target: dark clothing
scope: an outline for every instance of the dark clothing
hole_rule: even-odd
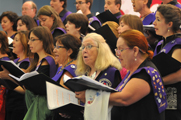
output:
[[[167,45],[167,44],[171,42],[175,39],[177,38],[181,38],[181,34],[176,34],[172,35],[166,38],[167,39],[163,38],[163,42],[162,45],[158,46],[157,45],[157,49],[155,49],[157,54],[158,53]],[[177,49],[181,48],[181,45],[177,45],[177,43],[168,53],[169,56],[171,57],[174,50]],[[155,56],[155,55],[154,54],[154,56]]]
[[[67,9],[63,9],[60,13],[59,15],[64,25],[66,25],[67,21],[66,19],[64,20],[62,20],[62,16],[63,18],[64,16],[68,11]],[[67,17],[67,16],[66,15],[66,17]]]
[[[95,80],[104,84],[110,87],[115,88],[116,88],[116,87],[121,81],[122,80],[120,74],[119,70],[115,69],[117,68],[112,67],[108,67],[108,68],[100,72],[100,73]]]
[[[95,20],[90,24],[93,28],[97,29],[101,27],[101,24],[96,20]],[[92,14],[88,14],[87,17],[90,23],[91,19],[89,19],[93,17],[93,15]],[[92,31],[89,27],[88,30],[89,33],[92,32]]]
[[[119,21],[121,17],[122,16],[120,12],[117,13],[113,15],[118,19]]]
[[[21,94],[13,90],[8,90],[6,100],[6,120],[23,120],[23,119],[25,115],[27,110],[26,107],[25,101],[24,94]],[[23,69],[27,69],[29,65],[29,63],[27,62],[23,62],[18,66]]]
[[[178,82],[174,84],[165,85],[165,87],[167,95],[167,100],[168,106],[166,110],[165,119],[168,120],[181,120],[181,82]],[[155,54],[154,52],[155,55],[159,54],[160,51],[166,51],[166,55],[167,53],[171,58],[173,53],[175,49],[181,49],[181,42],[179,39],[176,43],[175,40],[177,38],[181,38],[181,34],[174,34],[159,42],[158,44],[160,43],[162,44],[158,45],[157,46],[155,50]],[[171,48],[171,45],[175,45],[173,46]]]
[[[149,85],[151,90],[150,93],[140,100],[139,101],[128,106],[121,106],[123,107],[114,106],[112,109],[111,120],[164,120],[164,112],[160,113],[159,112],[155,101],[152,84],[151,81],[152,80],[150,76],[146,71],[147,70],[143,69],[141,71],[137,73],[132,75],[130,79],[131,81],[131,78],[139,78],[145,80]],[[149,66],[155,69],[157,69],[154,64],[151,61],[147,60],[146,60],[139,66],[138,70],[140,68]]]
[[[56,38],[57,36],[65,34],[67,32],[62,28],[57,28],[59,27],[55,28],[52,32],[53,40],[54,46],[56,46],[55,36]],[[61,29],[62,29],[62,30],[61,31]]]

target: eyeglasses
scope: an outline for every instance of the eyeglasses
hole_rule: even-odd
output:
[[[63,46],[55,46],[54,49],[56,48],[57,49],[62,48],[66,48]]]
[[[28,9],[30,8],[22,8],[22,11],[26,11],[34,9],[32,8]]]
[[[115,49],[115,52],[118,54],[122,54],[120,53],[127,49],[131,49],[129,48],[125,48],[123,49],[119,49],[121,50]]]
[[[98,46],[88,45],[86,46],[82,46],[81,45],[80,50],[84,50],[86,48],[88,50],[89,50],[93,47],[97,47],[98,49]]]
[[[40,40],[38,39],[29,39],[29,41],[34,42],[36,40]]]
[[[87,2],[77,1],[79,2],[75,2],[74,5],[78,5],[76,4],[80,5],[85,3]]]

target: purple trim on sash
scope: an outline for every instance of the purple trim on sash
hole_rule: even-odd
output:
[[[113,83],[114,83],[115,73],[117,70],[116,68],[112,67],[108,67],[104,72],[99,78],[99,80],[97,80],[98,82],[103,83],[103,84],[108,86],[111,87],[112,87]]]
[[[36,20],[37,26],[40,26],[40,24],[39,20]]]
[[[14,39],[15,35],[14,33],[10,38]]]
[[[44,58],[40,61],[42,62],[45,58],[46,59],[50,67],[50,78],[52,78],[55,74],[57,70],[57,67],[54,60],[51,56],[48,56]]]
[[[26,58],[22,60],[19,62],[20,65],[21,63],[26,61],[27,63],[28,61],[30,66],[30,62],[29,58]],[[18,63],[18,61],[20,58],[18,58],[14,60],[14,63]]]
[[[76,77],[75,72],[75,68],[76,70],[75,64],[71,64],[69,65],[63,69],[59,74],[59,72],[62,67],[62,66],[58,68],[56,75],[55,75],[52,79],[57,82],[58,81],[65,71],[67,71],[74,77]]]
[[[151,13],[145,17],[143,21],[142,20],[143,25],[149,25],[153,23],[155,19],[155,13]]]
[[[181,8],[181,4],[177,3],[175,6],[179,8]]]
[[[119,20],[120,19],[122,15],[120,15],[115,17]]]
[[[95,21],[99,22],[100,26],[102,25],[98,18],[94,16],[90,18],[89,19],[89,25],[90,25]]]
[[[55,28],[52,32],[52,35],[56,29],[60,30],[65,34],[66,33],[65,29],[59,27]]]
[[[4,57],[0,58],[0,60],[10,60],[10,58],[8,57]]]
[[[155,102],[156,102],[159,113],[160,113],[166,109],[167,108],[167,104],[166,95],[163,83],[162,81],[163,81],[159,74],[157,70],[151,67],[144,67],[140,68],[133,73],[129,78],[127,78],[130,72],[126,75],[125,79],[117,86],[116,90],[121,91],[122,91],[122,90],[129,81],[131,77],[132,76],[137,73],[139,73],[142,69],[146,70],[146,71],[151,78],[151,82],[154,95]]]
[[[73,12],[68,11],[63,15],[65,16],[61,17],[62,23],[66,18],[67,16]]]
[[[158,46],[162,45],[163,44],[163,40],[160,41],[157,45],[154,52],[154,56],[155,56],[160,53],[163,52],[167,54],[169,52],[170,52],[171,49],[176,45],[181,45],[181,38],[176,38],[176,39],[171,41],[164,46],[164,48],[162,48],[157,54],[157,50]]]

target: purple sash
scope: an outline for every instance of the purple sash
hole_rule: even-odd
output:
[[[65,16],[61,17],[62,23],[66,18],[67,16],[73,12],[68,11],[63,15]]]
[[[36,20],[37,26],[41,25],[39,24],[39,20]]]
[[[14,33],[10,38],[14,39],[15,35]]]
[[[122,15],[120,15],[115,17],[119,20],[120,19]]]
[[[155,102],[156,102],[159,113],[160,113],[166,109],[167,105],[166,94],[164,89],[164,85],[163,84],[162,79],[156,69],[155,69],[151,67],[143,67],[141,68],[140,68],[133,73],[129,78],[127,78],[130,72],[128,72],[124,79],[122,81],[117,87],[116,90],[121,91],[122,91],[122,90],[129,81],[131,77],[132,76],[137,73],[139,73],[142,69],[146,70],[146,71],[151,78],[151,82],[154,95]]]
[[[0,58],[0,60],[10,60],[10,58],[8,57],[4,57]]]
[[[108,67],[100,77],[98,81],[97,79],[95,80],[101,83],[110,87],[112,87],[113,83],[114,83],[115,73],[117,70],[116,68],[112,67]]]
[[[97,17],[93,16],[94,17],[89,18],[89,25],[93,24],[91,23],[95,21],[99,22],[99,23],[101,27],[101,23]]]
[[[21,64],[23,62],[29,62],[29,66],[30,65],[30,61],[29,58],[26,58],[22,60],[18,63]],[[14,60],[15,61],[13,62],[17,64],[19,59],[21,58],[18,58]]]
[[[75,68],[76,70],[75,64],[71,64],[69,65],[63,69],[59,74],[59,72],[62,67],[62,66],[58,68],[57,72],[53,78],[52,79],[57,82],[63,74],[66,70],[67,71],[74,77],[76,77],[75,72]]]
[[[181,4],[177,3],[175,6],[179,8],[181,8]]]
[[[150,13],[150,14],[146,16],[142,22],[143,22],[143,25],[149,25],[153,23],[155,19],[155,13]]]
[[[56,29],[60,30],[61,31],[65,34],[67,32],[62,28],[58,27],[56,28],[52,31],[52,35]]]
[[[157,50],[158,46],[162,45],[163,44],[163,40],[160,41],[157,45],[154,52],[154,56],[155,56],[160,53],[163,52],[167,54],[175,45],[181,45],[181,38],[176,38],[176,39],[171,41],[164,46],[165,47],[161,49],[163,50],[160,50],[157,54]]]
[[[49,72],[50,78],[54,77],[55,73],[56,73],[57,67],[54,60],[51,56],[48,56],[44,58],[40,61],[40,65],[36,67],[35,71],[36,69],[37,71],[40,66],[43,60],[45,59],[48,63],[50,67],[50,74]]]

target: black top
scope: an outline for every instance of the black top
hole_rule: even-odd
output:
[[[52,35],[53,37],[53,42],[55,47],[56,43],[55,38],[56,37],[60,35],[63,35],[65,33],[59,29],[55,29]]]
[[[116,17],[116,18],[122,14],[119,12],[113,15]],[[121,18],[117,19],[120,20],[120,19]]]
[[[176,34],[172,35],[166,38],[167,39],[163,38],[163,44],[162,45],[157,47],[157,53],[168,43],[177,38],[181,38],[181,34]],[[177,49],[181,48],[181,45],[175,45],[170,51],[168,54],[170,56],[172,56],[173,51],[176,49]]]
[[[119,70],[115,71],[114,79],[111,87],[114,88],[116,88],[121,81],[122,81],[119,71],[117,71]],[[100,73],[95,80],[97,80],[97,82],[104,73],[105,75],[105,71],[108,69],[106,69],[100,72]]]
[[[24,96],[25,98],[24,94],[19,93],[13,90],[8,90],[6,98],[6,110],[9,111],[13,111],[17,110],[20,111],[18,110],[26,111],[26,107],[25,100]],[[27,69],[29,65],[29,62],[23,62],[18,66],[23,69]]]
[[[101,27],[100,23],[98,21],[94,21],[90,24],[93,28],[97,29]],[[88,19],[94,16],[92,14],[88,14],[87,17]],[[88,30],[89,33],[92,32],[92,31],[89,27]]]
[[[163,112],[160,114],[159,114],[157,106],[155,102],[154,95],[152,87],[151,79],[147,72],[143,69],[138,73],[132,76],[131,78],[139,78],[145,80],[150,86],[150,88],[151,90],[149,94],[137,102],[128,106],[122,107],[114,106],[111,112],[112,112],[111,116],[111,120],[164,120],[164,112]],[[142,67],[150,66],[156,69],[157,69],[154,64],[150,61],[149,60],[145,60],[139,67],[138,69]]]
[[[64,8],[60,13],[59,15],[61,19],[67,11],[68,13],[68,10]],[[68,22],[67,21],[66,19],[63,21],[62,21],[64,25]]]

